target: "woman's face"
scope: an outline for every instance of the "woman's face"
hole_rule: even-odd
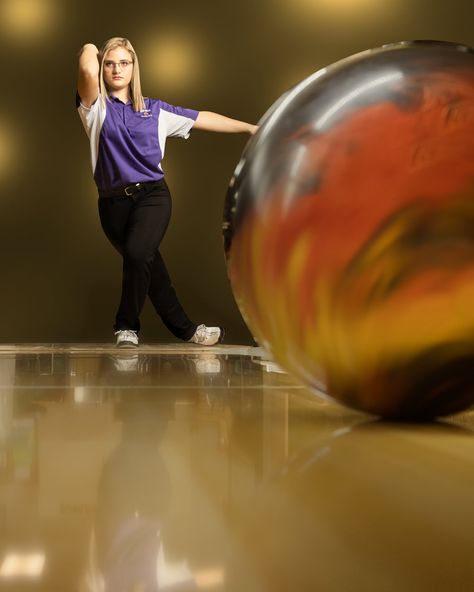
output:
[[[118,47],[109,51],[106,55],[104,61],[103,75],[105,84],[109,91],[117,91],[128,87],[132,78],[133,66],[133,60],[132,56],[128,50],[122,47]]]

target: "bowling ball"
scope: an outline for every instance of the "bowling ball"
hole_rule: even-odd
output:
[[[388,418],[422,420],[457,412],[474,403],[474,53],[471,48],[447,42],[416,41],[391,44],[351,56],[311,75],[282,96],[263,117],[259,131],[247,145],[232,178],[225,203],[224,242],[229,277],[238,307],[254,336],[286,370],[318,392],[324,392],[345,405]]]

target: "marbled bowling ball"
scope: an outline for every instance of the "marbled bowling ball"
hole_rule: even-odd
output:
[[[237,303],[254,336],[286,370],[314,389],[323,391],[348,406],[390,418],[420,420],[453,413],[474,404],[474,51],[452,43],[426,41],[397,43],[357,54],[311,75],[281,97],[263,117],[260,129],[248,144],[234,174],[226,200],[224,234],[229,276]]]

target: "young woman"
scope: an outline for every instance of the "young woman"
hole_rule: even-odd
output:
[[[86,44],[80,49],[76,104],[79,115],[89,138],[93,172],[99,195],[98,205],[101,224],[106,236],[123,257],[123,274],[121,298],[114,325],[118,347],[134,347],[138,345],[139,317],[147,295],[167,328],[179,339],[203,345],[213,345],[223,340],[223,328],[195,324],[187,316],[177,297],[159,250],[171,215],[171,198],[160,163],[164,155],[166,137],[173,136],[188,138],[192,128],[220,132],[255,133],[257,126],[229,118],[215,113],[177,107],[160,100],[142,97],[138,58],[130,42],[124,38],[115,37],[108,40],[99,51],[94,44]]]

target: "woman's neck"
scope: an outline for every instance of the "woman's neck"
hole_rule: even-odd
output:
[[[110,91],[111,93],[112,94],[123,102],[125,103],[130,100],[130,94],[127,88],[114,91]]]

